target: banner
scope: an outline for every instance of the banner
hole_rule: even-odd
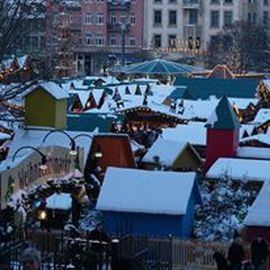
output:
[[[77,151],[77,155],[74,156],[70,155],[70,149],[68,148],[57,146],[50,146],[52,147],[40,148],[38,149],[46,155],[47,161],[47,170],[40,170],[41,160],[41,155],[34,151],[18,163],[19,157],[14,161],[14,168],[12,162],[10,162],[10,169],[8,166],[6,170],[0,172],[0,188],[1,200],[0,209],[6,209],[8,200],[11,195],[14,194],[20,190],[24,190],[36,184],[40,184],[45,182],[53,178],[62,177],[74,171],[75,168],[80,168],[82,171],[83,165],[83,149],[78,147]]]

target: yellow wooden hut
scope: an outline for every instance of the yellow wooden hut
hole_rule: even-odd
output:
[[[40,84],[32,89],[25,97],[25,126],[42,126],[51,127],[57,129],[65,129],[66,127],[67,104],[67,100],[69,96],[68,93],[55,83],[51,82],[46,82]]]

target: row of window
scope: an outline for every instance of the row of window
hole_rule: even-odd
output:
[[[216,10],[212,10],[210,14],[210,27],[213,28],[219,28],[220,26],[220,11]],[[153,26],[156,27],[161,27],[163,19],[162,14],[162,10],[156,10],[154,11],[153,22]],[[175,10],[169,10],[168,13],[168,26],[177,26],[177,11]],[[224,12],[224,21],[223,25],[228,27],[232,25],[233,23],[233,11],[231,10],[227,10],[225,11]],[[198,12],[195,8],[189,12],[188,24],[196,25],[198,22]]]
[[[182,0],[184,4],[198,4],[199,2],[199,0]],[[224,4],[233,4],[233,0],[222,0]],[[221,2],[221,0],[211,0],[211,4],[220,4]],[[163,2],[163,0],[153,0],[154,4],[162,4]],[[169,2],[167,3],[171,3],[176,4],[177,2],[177,0],[165,0]]]
[[[118,4],[121,3],[125,3],[128,1],[124,0],[107,0],[108,3]],[[83,0],[86,2],[105,2],[105,0]],[[129,0],[129,2],[133,2],[133,3],[137,1],[135,0]]]
[[[210,27],[213,28],[219,28],[220,26],[220,11],[216,10],[212,10],[210,13]],[[231,10],[225,10],[223,14],[223,25],[227,27],[230,27],[233,23],[233,11]]]
[[[105,38],[103,34],[101,33],[96,34],[94,35],[91,33],[85,33],[85,37],[84,41],[85,45],[91,46],[89,45],[104,46],[105,44]],[[121,40],[117,39],[116,36],[112,35],[109,38],[109,42],[110,46],[117,46],[121,45]],[[136,46],[136,41],[135,37],[129,37],[128,42],[129,43],[125,45]]]
[[[178,23],[178,15],[177,10],[169,10],[168,13],[168,26],[171,27],[176,27]],[[163,11],[161,10],[154,10],[153,19],[153,26],[156,27],[161,27],[163,22]],[[197,24],[198,22],[198,10],[194,9],[191,9],[189,12],[188,20],[188,24]]]
[[[103,25],[105,22],[105,17],[103,13],[91,14],[93,13],[86,13],[85,15],[84,22],[85,24],[90,25],[95,24],[99,25]],[[117,18],[114,14],[111,14],[110,17],[110,24],[113,25],[118,23]],[[133,13],[129,18],[129,22],[131,25],[135,25],[136,23],[136,17]],[[118,20],[119,20],[120,23],[126,23],[126,19],[127,19],[125,15],[121,15]]]

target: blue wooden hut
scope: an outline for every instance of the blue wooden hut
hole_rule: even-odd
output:
[[[151,236],[166,237],[169,235],[185,238],[190,236],[193,226],[194,221],[195,205],[202,202],[198,189],[195,172],[189,172],[147,171],[144,170],[117,168],[111,167],[107,169],[105,177],[97,203],[96,209],[102,211],[105,217],[105,228],[109,233],[121,235],[130,234]]]

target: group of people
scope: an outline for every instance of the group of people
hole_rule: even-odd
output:
[[[228,253],[227,260],[221,252],[214,252],[214,258],[216,262],[218,270],[242,270],[240,269],[249,270],[259,270],[263,269],[264,264],[268,256],[269,251],[267,242],[262,238],[264,237],[259,236],[252,241],[250,248],[251,260],[246,260],[245,251],[242,242],[241,238],[238,234],[234,239],[229,248]]]
[[[24,249],[21,255],[21,264],[23,268],[21,269],[26,270],[40,270],[41,264],[41,254],[36,248],[32,247],[26,247],[28,248]],[[0,255],[0,269],[3,270],[11,270],[12,268],[10,264],[10,260],[5,253],[4,255]]]

